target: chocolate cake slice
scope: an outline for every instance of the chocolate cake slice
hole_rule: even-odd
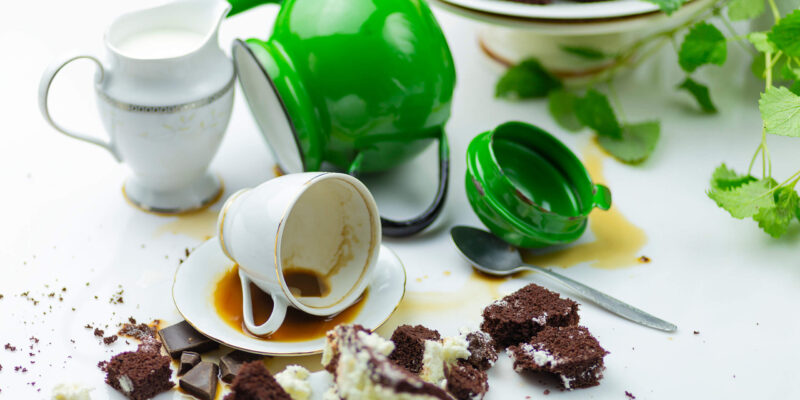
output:
[[[410,325],[399,325],[392,334],[391,340],[394,344],[395,348],[388,358],[398,365],[415,374],[419,373],[422,367],[422,360],[426,341],[431,340],[439,341],[442,338],[438,331],[429,329],[421,325],[412,326]]]
[[[577,303],[569,299],[562,298],[556,293],[534,284],[530,284],[484,308],[481,329],[491,335],[498,347],[503,348],[528,341],[546,326],[573,326],[578,324],[579,319]]]
[[[282,388],[266,368],[261,361],[252,361],[242,365],[231,386],[232,392],[225,396],[223,400],[292,400],[288,393]]]
[[[134,400],[142,400],[149,399],[162,392],[170,390],[174,385],[171,379],[172,371],[170,367],[171,361],[170,356],[163,356],[155,351],[124,352],[114,356],[105,366],[106,376],[105,382],[128,398]]]
[[[402,400],[414,398],[430,400],[450,400],[454,399],[444,389],[425,381],[391,361],[388,357],[394,349],[393,343],[357,325],[338,325],[327,333],[326,345],[322,358],[322,364],[334,377],[334,386],[326,398],[339,398],[347,400],[373,399],[390,400]]]
[[[445,367],[446,386],[446,390],[458,400],[479,400],[483,398],[489,388],[487,373],[477,368],[472,364],[465,360],[460,360],[456,363]]]
[[[562,385],[567,389],[582,388],[598,385],[604,369],[603,358],[607,353],[586,328],[581,326],[569,327],[546,327],[529,342],[507,348],[514,362],[514,368],[517,372],[528,371],[544,372],[554,374],[560,377]]]

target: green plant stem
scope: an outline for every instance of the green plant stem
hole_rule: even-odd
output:
[[[660,49],[667,40],[674,40],[674,36],[679,32],[700,21],[707,19],[709,13],[713,14],[719,11],[726,5],[729,0],[722,0],[715,3],[711,3],[699,9],[693,14],[683,23],[666,32],[662,32],[654,33],[635,42],[625,51],[617,55],[611,65],[604,74],[599,74],[586,84],[587,87],[591,87],[602,81],[608,81],[619,69],[626,68],[634,68],[653,55]],[[663,39],[657,43],[646,52],[637,58],[636,61],[629,65],[628,64],[637,54],[641,48],[649,44],[653,41],[660,38]]]
[[[780,20],[781,19],[779,10],[774,0],[768,0],[768,4],[769,4],[773,15],[775,24],[777,24]]]
[[[752,55],[756,55],[759,53],[750,46],[741,40],[746,38],[746,36],[738,34],[727,17],[723,13],[718,13],[717,15],[731,36],[730,38],[735,40],[741,48]]]

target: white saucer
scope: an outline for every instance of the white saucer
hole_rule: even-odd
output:
[[[223,253],[219,245],[218,239],[214,237],[195,249],[176,271],[173,287],[173,299],[178,311],[190,325],[208,337],[227,346],[253,353],[276,356],[288,356],[315,354],[323,352],[325,338],[298,342],[281,342],[259,339],[246,335],[228,325],[215,310],[212,296],[216,283],[224,273],[234,265]],[[397,255],[387,247],[382,245],[368,295],[362,309],[353,322],[373,331],[386,321],[396,309],[404,296],[406,277],[405,269]]]

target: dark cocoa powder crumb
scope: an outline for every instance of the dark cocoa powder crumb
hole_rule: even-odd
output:
[[[51,298],[55,297],[55,293],[54,292],[50,292],[52,293],[48,294],[48,297]]]
[[[2,371],[2,366],[0,363],[0,371]]]
[[[33,336],[29,338],[29,340],[35,343],[39,343],[39,339],[35,337],[34,338]]]
[[[104,335],[104,330],[98,329],[100,328],[95,328],[94,331],[94,335],[98,337],[103,337]]]
[[[135,320],[133,317],[129,317],[128,321],[129,321],[130,324],[135,325],[137,324],[136,318]]]
[[[103,338],[103,342],[107,345],[109,345],[115,342],[118,338],[118,336],[116,335],[110,335],[112,336],[105,337]]]
[[[627,398],[632,400],[637,398],[633,395],[633,394],[627,391],[625,391],[625,394]]]
[[[700,333],[700,332],[696,330],[694,331],[693,332],[694,335],[699,335]]]
[[[549,389],[545,389],[543,393],[544,395],[548,395],[550,394],[550,390]]]
[[[89,324],[86,324],[85,327],[87,329],[93,329],[93,326]]]
[[[4,297],[1,293],[0,295],[0,299],[2,299]]]
[[[13,352],[16,351],[16,347],[11,345],[9,344],[11,343],[6,343],[4,347],[5,349]]]

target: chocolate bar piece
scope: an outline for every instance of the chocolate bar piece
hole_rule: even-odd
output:
[[[186,373],[202,361],[201,357],[199,353],[186,351],[181,353],[180,360],[180,364],[178,374],[179,377]]]
[[[256,355],[242,351],[236,350],[221,357],[220,360],[221,378],[223,382],[231,384],[238,373],[243,364],[253,361],[261,359],[261,356]]]
[[[179,386],[187,393],[201,400],[212,400],[216,398],[217,387],[218,381],[217,376],[220,368],[215,364],[210,362],[201,362],[184,375],[179,381]]]
[[[159,336],[170,356],[174,359],[178,359],[183,351],[190,351],[200,353],[218,348],[218,343],[206,337],[201,334],[185,321],[178,323],[158,331]]]

